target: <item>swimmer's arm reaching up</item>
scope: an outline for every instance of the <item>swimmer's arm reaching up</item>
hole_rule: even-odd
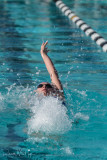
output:
[[[56,86],[59,90],[63,90],[63,88],[58,76],[58,74],[51,60],[47,54],[49,50],[48,49],[46,46],[48,43],[48,41],[44,42],[46,43],[42,43],[41,47],[41,51],[40,52],[45,64],[48,71],[50,75],[50,77],[52,81],[52,83],[56,85]]]

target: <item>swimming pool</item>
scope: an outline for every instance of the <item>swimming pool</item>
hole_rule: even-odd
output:
[[[11,159],[29,159],[33,160],[40,159],[53,159],[57,160],[62,159],[86,160],[107,159],[107,115],[106,111],[107,101],[107,54],[102,51],[90,38],[85,36],[85,34],[63,15],[51,0],[14,0],[2,0],[0,7],[0,63],[1,65],[0,70],[1,74],[0,79],[0,159],[6,160]],[[58,72],[65,91],[66,101],[66,107],[61,104],[57,99],[53,99],[52,97],[39,99],[35,95],[33,91],[36,87],[37,84],[43,81],[50,81],[48,74],[39,52],[41,43],[46,40],[49,40],[49,47],[50,51],[49,55],[52,59]],[[69,6],[75,13],[107,40],[107,25],[106,8],[107,2],[98,0],[94,0],[91,2],[87,0],[75,1],[64,0],[63,2]]]

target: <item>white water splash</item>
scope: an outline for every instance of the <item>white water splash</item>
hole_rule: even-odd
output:
[[[80,113],[76,113],[74,117],[76,119],[80,119],[86,121],[90,120],[89,119],[89,116],[87,115],[85,115],[79,112]]]
[[[70,155],[74,155],[73,150],[68,146],[66,147],[64,147],[59,150],[63,150],[61,151],[65,152],[65,154]]]
[[[0,111],[3,110],[4,106],[4,98],[2,94],[0,92]]]
[[[25,88],[21,86],[17,87],[14,85],[13,85],[6,89],[8,90],[7,94],[5,95],[0,94],[0,97],[1,109],[6,108],[13,108],[13,112],[17,112],[18,109],[18,115],[19,113],[21,117],[21,113],[20,110],[23,110],[27,121],[27,126],[28,134],[35,134],[36,132],[36,136],[38,132],[39,136],[41,131],[41,133],[52,134],[62,134],[71,130],[73,120],[74,122],[75,120],[75,119],[88,121],[89,120],[89,116],[78,113],[74,114],[71,108],[71,117],[68,116],[68,111],[66,106],[62,105],[62,104],[63,103],[56,98],[50,97],[44,97],[36,95],[35,96],[35,92],[33,92],[34,88],[25,87],[27,88]]]
[[[43,132],[51,134],[62,134],[70,130],[72,125],[67,114],[67,109],[63,104],[62,106],[61,100],[60,102],[57,98],[49,97],[42,98],[44,97],[40,98],[35,98],[35,103],[33,107],[31,109],[32,116],[31,117],[28,121],[28,133],[30,134],[36,132],[36,133],[41,132]]]

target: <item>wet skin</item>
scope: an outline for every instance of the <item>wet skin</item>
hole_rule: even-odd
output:
[[[43,84],[44,85],[40,88],[37,88],[36,92],[40,94],[44,94],[42,95],[47,96],[51,95],[54,91],[54,89],[52,88],[48,88],[47,89],[46,84],[50,84],[47,82],[43,82],[39,84]]]

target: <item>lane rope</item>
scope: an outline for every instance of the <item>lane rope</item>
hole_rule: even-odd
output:
[[[86,35],[86,36],[90,36],[92,40],[96,42],[96,44],[100,46],[104,52],[107,52],[107,41],[95,31],[81,19],[73,12],[71,11],[69,7],[64,4],[61,0],[54,0],[54,1],[56,5],[65,15],[66,16],[76,24],[78,28],[79,27]]]

